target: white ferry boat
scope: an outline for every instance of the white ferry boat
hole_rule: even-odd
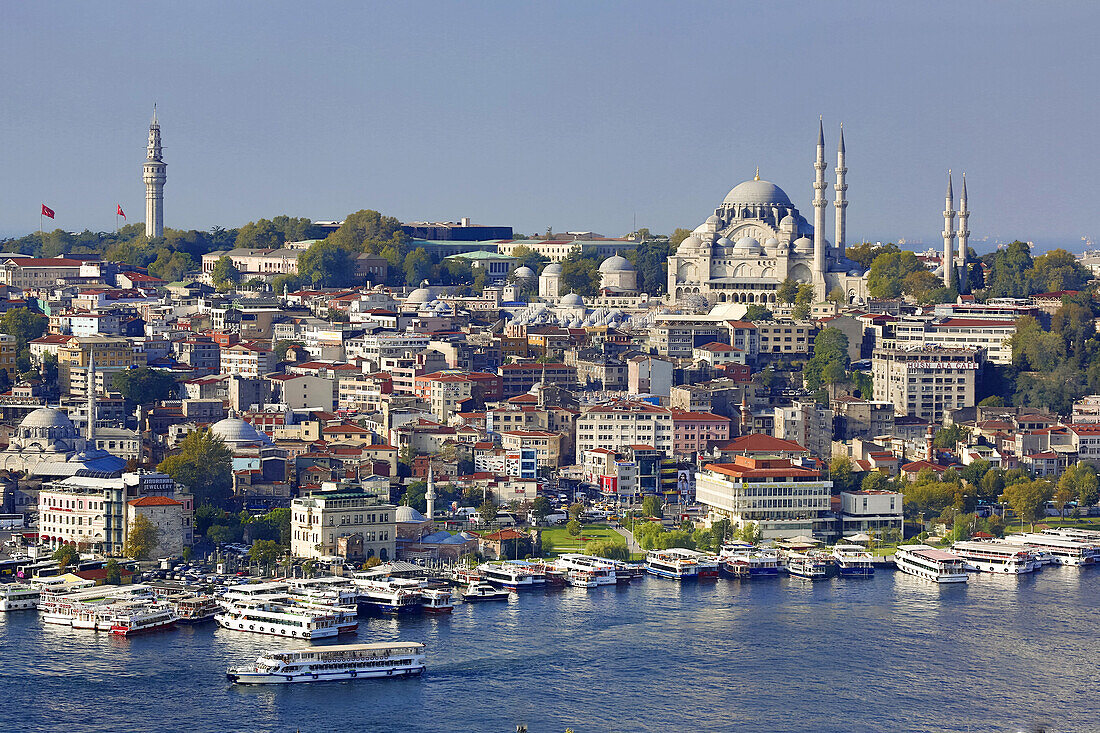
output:
[[[728,577],[743,578],[776,577],[779,572],[779,555],[777,550],[770,548],[755,548],[750,545],[735,544],[724,546],[719,554],[720,572]]]
[[[698,579],[698,561],[693,552],[679,548],[671,548],[664,550],[654,550],[647,553],[646,560],[646,569],[648,573],[657,576],[681,581]]]
[[[224,603],[224,610],[215,616],[216,622],[223,628],[254,633],[260,633],[304,639],[314,639],[334,637],[340,633],[339,621],[334,613],[323,611],[312,611],[297,604],[283,603],[262,599],[248,600],[229,600]]]
[[[964,583],[969,580],[962,560],[952,554],[926,545],[917,544],[915,545],[898,545],[895,554],[895,563],[898,569],[908,574],[928,579],[940,583]]]
[[[1025,574],[1038,570],[1040,563],[1031,549],[1021,544],[1013,544],[1001,542],[969,541],[955,542],[950,552],[962,560],[966,569],[971,571],[1001,574]]]
[[[128,636],[172,628],[180,618],[168,603],[134,603],[114,606],[109,612],[110,626],[109,632],[115,635]]]
[[[419,642],[387,643],[321,646],[268,653],[259,657],[254,665],[228,668],[227,678],[237,684],[275,684],[421,675],[425,669],[424,645]]]
[[[424,588],[421,592],[423,599],[423,608],[424,612],[432,614],[448,614],[452,612],[455,606],[454,597],[450,590],[439,588]]]
[[[567,553],[558,557],[554,565],[556,569],[564,573],[567,583],[575,587],[594,587],[602,585],[617,585],[617,575],[615,563],[607,559],[575,553]]]
[[[545,586],[545,574],[537,573],[525,564],[516,562],[505,562],[500,564],[484,563],[476,567],[477,572],[483,580],[497,586],[513,591],[527,590]]]
[[[1050,555],[1052,560],[1052,564],[1075,566],[1090,565],[1096,563],[1100,557],[1100,549],[1090,541],[1078,539],[1062,535],[1042,533],[1026,533],[1015,535],[1011,535],[1006,538],[1009,542],[1014,542],[1035,548]]]
[[[839,575],[846,577],[868,577],[874,574],[873,555],[862,547],[858,545],[846,544],[838,544],[833,548],[832,555],[836,562]]]
[[[389,615],[407,615],[420,613],[423,607],[422,590],[418,581],[391,578],[382,580],[357,579],[354,584],[359,592],[357,605],[366,613],[374,612]]]
[[[826,579],[827,574],[827,566],[824,558],[818,555],[791,552],[787,557],[787,570],[791,576],[812,580]]]
[[[7,583],[0,586],[0,612],[33,609],[37,608],[41,593],[41,589],[36,587],[19,583]]]
[[[287,592],[294,597],[314,602],[332,605],[355,605],[358,599],[359,591],[348,577],[330,576],[321,576],[307,579],[294,578],[286,580],[288,587]]]

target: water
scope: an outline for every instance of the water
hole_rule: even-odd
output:
[[[1049,568],[1021,579],[972,574],[969,584],[941,587],[903,574],[881,571],[871,579],[725,581],[682,585],[654,578],[636,580],[630,587],[541,591],[513,596],[510,602],[459,606],[450,618],[363,619],[359,641],[420,640],[428,645],[428,671],[423,678],[260,687],[232,686],[224,680],[225,667],[251,661],[262,651],[291,642],[203,626],[130,639],[43,625],[34,613],[12,613],[0,619],[0,681],[4,695],[0,721],[2,731],[268,731],[313,733],[351,731],[511,731],[524,722],[532,733],[660,731],[1017,731],[1043,721],[1054,731],[1100,731],[1095,695],[1100,679],[1096,611],[1100,595],[1100,569]]]

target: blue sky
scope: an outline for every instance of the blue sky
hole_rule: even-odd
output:
[[[51,205],[62,229],[110,229],[117,201],[136,222],[144,217],[141,165],[152,103],[159,103],[168,172],[164,208],[168,227],[226,227],[281,213],[330,220],[367,207],[408,220],[473,218],[475,222],[512,225],[520,232],[589,230],[618,236],[637,223],[660,233],[701,223],[733,185],[755,173],[780,185],[809,219],[816,118],[825,117],[831,179],[837,127],[844,120],[848,159],[849,239],[920,240],[935,245],[941,227],[946,168],[968,172],[974,244],[1017,238],[1080,249],[1083,234],[1100,239],[1096,224],[1098,65],[1094,44],[1100,11],[1096,3],[637,2],[182,3],[5,3],[0,9],[0,234],[36,230],[40,203]]]

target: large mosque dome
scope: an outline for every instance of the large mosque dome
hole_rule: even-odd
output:
[[[627,259],[619,255],[614,255],[604,260],[599,267],[600,273],[611,273],[631,271],[635,269]]]
[[[794,207],[786,193],[776,185],[768,181],[754,179],[738,184],[726,196],[723,203],[733,205],[758,205],[788,207]]]
[[[214,423],[210,428],[212,433],[232,448],[244,445],[257,444],[266,444],[271,442],[269,438],[255,429],[252,425],[238,418],[227,418]]]
[[[69,432],[75,436],[76,432],[73,423],[66,414],[56,409],[44,407],[35,410],[28,414],[20,423],[20,428],[56,429]]]

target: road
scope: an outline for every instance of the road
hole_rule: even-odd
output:
[[[632,553],[645,553],[645,550],[638,544],[629,531],[621,526],[617,526],[612,528],[625,539],[628,549]]]

